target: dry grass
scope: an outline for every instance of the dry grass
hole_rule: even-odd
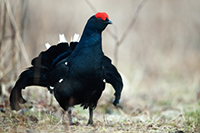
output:
[[[79,124],[74,126],[69,126],[68,119],[66,113],[63,118],[61,109],[55,99],[53,99],[53,105],[49,106],[50,98],[50,94],[46,92],[46,89],[34,87],[31,87],[22,93],[29,102],[24,107],[23,105],[24,110],[17,113],[12,112],[7,106],[5,109],[6,113],[0,113],[0,128],[0,132],[173,132],[177,131],[192,132],[198,132],[199,128],[199,124],[200,110],[199,105],[195,102],[193,97],[186,95],[189,93],[185,90],[180,93],[177,89],[170,92],[167,90],[163,89],[159,92],[147,92],[141,91],[133,92],[133,95],[125,91],[122,96],[122,100],[117,109],[111,103],[112,98],[109,94],[113,93],[109,86],[103,94],[95,111],[94,118],[94,126],[86,126],[88,118],[88,110],[82,110],[82,108],[78,106],[75,107],[73,114],[75,122],[79,122]],[[31,106],[34,106],[30,109],[27,109]],[[38,91],[38,94],[34,93]],[[190,102],[194,102],[193,104]]]

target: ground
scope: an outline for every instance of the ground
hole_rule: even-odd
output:
[[[112,104],[112,96],[113,92],[110,86],[107,86],[107,90],[104,92],[94,113],[94,125],[90,126],[86,126],[88,118],[88,110],[83,110],[81,107],[77,106],[73,109],[74,122],[78,124],[70,126],[68,122],[68,118],[66,114],[62,115],[64,113],[54,98],[52,105],[49,105],[51,100],[51,96],[45,88],[35,87],[31,87],[22,93],[27,100],[28,98],[28,103],[23,106],[22,104],[22,110],[18,112],[14,112],[10,110],[9,106],[5,104],[5,113],[0,113],[0,132],[25,132],[29,133],[34,132],[81,132],[91,132],[89,133],[98,132],[197,132],[200,128],[198,123],[199,121],[200,111],[199,107],[198,102],[195,102],[196,97],[187,94],[190,93],[186,90],[171,89],[171,91],[163,88],[159,91],[155,89],[148,92],[144,90],[136,90],[128,94],[126,91],[123,93],[121,102],[116,108]],[[32,90],[37,90],[38,94],[37,94]]]

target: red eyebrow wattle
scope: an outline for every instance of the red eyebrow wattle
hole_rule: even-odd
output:
[[[109,17],[107,13],[103,12],[100,12],[96,13],[95,17],[98,18],[100,18],[105,21],[107,17],[108,20],[109,18]]]

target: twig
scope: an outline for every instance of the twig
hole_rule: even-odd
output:
[[[93,12],[97,12],[97,10],[92,4],[89,0],[85,0],[89,6],[91,8]]]
[[[118,36],[117,36],[112,32],[108,29],[106,30],[108,33],[113,39],[118,41]]]
[[[63,112],[62,112],[60,121],[52,128],[55,129],[59,124],[63,123],[63,120],[64,116]]]
[[[16,34],[16,36],[18,43],[16,43],[16,46],[21,49],[23,55],[27,64],[29,64],[29,58],[27,53],[23,42],[18,29],[14,16],[11,10],[10,4],[8,0],[4,0],[6,5],[7,11],[10,18],[10,20],[15,30]]]
[[[51,94],[50,98],[50,102],[49,106],[52,106],[53,100],[53,94]]]
[[[10,60],[12,64],[11,63],[12,68],[7,70],[11,70],[16,71],[15,59],[16,53],[15,54],[16,47],[12,47],[14,48],[11,48],[11,52],[14,54],[11,56],[11,60]],[[11,32],[14,33],[14,36],[12,36],[11,41],[11,45],[9,46],[16,45],[17,41],[15,40],[18,38],[16,38],[14,26],[10,20],[10,22]],[[10,80],[14,79],[14,75],[12,73],[10,79]]]
[[[20,26],[21,36],[23,40],[24,31],[25,23],[25,19],[27,15],[27,4],[28,6],[27,2],[29,1],[25,0],[21,0],[21,6],[22,8],[21,13],[22,15],[21,20],[21,24]]]
[[[120,40],[116,42],[115,48],[114,52],[115,64],[118,64],[118,56],[117,58],[118,54],[118,50],[119,46],[123,43],[129,33],[131,29],[135,23],[138,17],[138,15],[143,7],[147,1],[148,0],[143,0],[138,7],[130,23],[125,31],[122,36]]]
[[[1,35],[0,38],[0,64],[2,63],[2,61],[3,55],[2,57],[3,53],[3,49],[2,51],[3,44],[2,46],[4,40],[5,34],[5,29],[6,25],[5,27],[6,23],[6,12],[5,5],[3,1],[1,1],[1,11],[0,18],[1,16],[0,23],[0,32],[1,30],[0,35]],[[1,65],[0,66],[0,70],[1,68],[0,73],[0,80],[1,80],[3,76],[3,71],[4,67],[5,66]]]
[[[0,26],[1,32],[0,45],[0,51],[2,48],[2,46],[5,36],[6,29],[5,31],[6,25],[6,10],[5,5],[3,1],[0,2],[2,2],[1,7],[1,22],[0,20],[1,28]],[[2,53],[1,51],[0,53]],[[0,57],[2,57],[1,55]]]
[[[118,45],[122,44],[125,39],[133,26],[135,23],[138,17],[138,15],[143,7],[147,1],[148,0],[143,0],[138,7],[131,21],[126,30],[122,36],[118,43]]]

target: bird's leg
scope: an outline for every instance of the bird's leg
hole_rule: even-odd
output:
[[[69,107],[67,111],[68,112],[69,124],[72,125],[79,125],[79,122],[75,122],[74,124],[73,119],[72,111],[73,107]]]
[[[91,107],[89,107],[89,119],[87,125],[92,125],[93,123],[93,108]]]
[[[73,119],[72,112],[72,108],[69,108],[67,112],[68,112],[68,116],[70,125],[73,125]]]

